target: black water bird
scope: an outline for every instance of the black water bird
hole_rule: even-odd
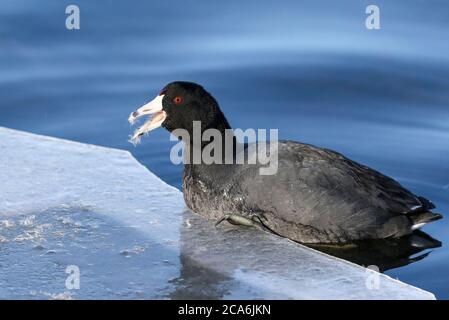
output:
[[[275,150],[277,161],[277,172],[271,175],[262,175],[259,170],[267,164],[241,164],[195,163],[185,164],[182,185],[185,202],[190,209],[201,215],[219,222],[226,220],[234,224],[255,226],[301,243],[329,243],[338,244],[362,240],[399,238],[410,234],[427,223],[442,218],[440,214],[431,212],[435,207],[432,202],[407,190],[396,181],[368,167],[351,160],[332,150],[292,141],[279,141]],[[132,138],[135,143],[146,133],[161,126],[173,133],[177,129],[184,129],[192,138],[195,121],[200,121],[202,134],[208,129],[214,129],[223,136],[222,143],[226,140],[225,136],[231,128],[215,99],[201,86],[195,83],[178,81],[168,84],[156,98],[130,115],[129,120],[132,124],[139,117],[152,114],[152,118],[136,131]],[[255,148],[251,148],[252,144],[246,144],[238,150],[236,140],[233,136],[232,158],[236,159],[239,150],[247,157],[253,157]],[[195,150],[203,151],[210,143],[202,141],[195,146],[195,141],[179,137],[186,143],[187,155],[192,155]]]

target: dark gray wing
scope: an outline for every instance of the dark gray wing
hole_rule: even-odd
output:
[[[253,211],[266,212],[267,222],[274,231],[290,238],[303,242],[339,242],[357,239],[397,236],[410,233],[411,221],[404,215],[421,206],[420,200],[394,180],[376,171],[355,162],[334,151],[289,141],[279,142],[278,157],[279,165],[277,175],[261,176],[255,166],[249,166],[242,170],[237,181],[242,194],[246,194],[246,202]],[[310,235],[294,239],[299,229],[303,229],[300,233]]]

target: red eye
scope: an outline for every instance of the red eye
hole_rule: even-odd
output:
[[[182,103],[183,100],[181,96],[176,96],[173,100],[174,103],[178,105],[181,103]]]

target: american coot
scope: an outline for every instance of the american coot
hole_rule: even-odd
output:
[[[359,240],[397,238],[407,235],[429,222],[443,218],[440,214],[429,212],[435,207],[429,200],[411,193],[394,180],[374,170],[353,161],[336,152],[311,145],[290,141],[279,141],[277,149],[278,167],[275,175],[262,175],[259,170],[262,164],[184,164],[183,193],[187,206],[196,213],[219,222],[226,220],[234,224],[258,227],[302,243],[345,243]],[[224,134],[230,126],[214,98],[201,86],[195,83],[178,81],[168,84],[155,99],[131,114],[129,120],[132,124],[140,116],[152,114],[152,118],[135,132],[133,139],[137,140],[144,134],[161,126],[172,132],[176,129],[184,129],[192,135],[193,121],[201,121],[201,130],[213,128]],[[189,151],[193,150],[192,141],[188,139]],[[199,148],[205,148],[208,142],[203,142]],[[247,143],[243,152],[250,152]]]

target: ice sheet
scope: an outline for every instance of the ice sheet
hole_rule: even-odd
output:
[[[25,133],[0,127],[0,298],[99,299],[146,299],[150,298],[171,299],[183,298],[236,299],[268,298],[277,299],[434,299],[432,294],[348,262],[325,255],[287,240],[253,229],[223,225],[216,229],[212,223],[186,210],[181,192],[165,183],[137,162],[129,152],[88,145]],[[80,289],[66,288],[66,268],[72,264],[80,269]],[[378,285],[369,285],[375,275],[379,275]]]

